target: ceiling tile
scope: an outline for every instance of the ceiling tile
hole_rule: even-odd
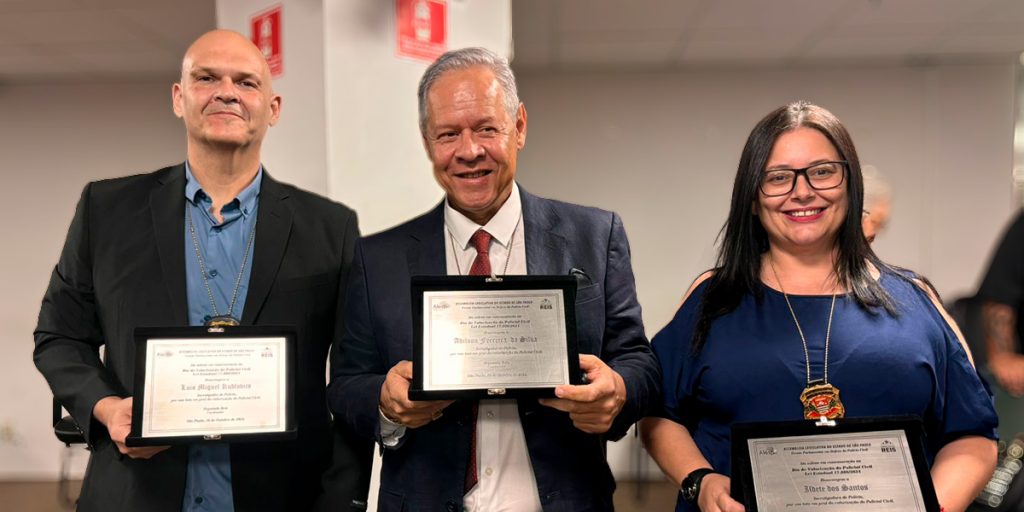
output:
[[[948,35],[953,36],[1006,35],[1018,35],[1024,41],[1024,23],[1018,22],[964,22],[956,25],[947,30]]]
[[[124,29],[122,22],[107,15],[105,11],[75,10],[77,11],[47,12],[27,12],[8,14],[0,18],[0,33],[17,36],[20,42],[29,44],[40,43],[73,43],[102,41],[131,43],[136,37]]]
[[[855,44],[879,37],[903,37],[907,36],[922,37],[937,37],[948,31],[948,24],[936,22],[929,23],[921,22],[896,22],[890,21],[883,23],[855,24],[842,24],[820,34],[821,39],[839,38],[846,39]]]
[[[845,3],[840,1],[775,0],[754,2],[741,0],[721,0],[712,3],[701,23],[701,29],[740,28],[754,27],[763,30],[773,30],[781,33],[791,31],[804,32],[823,25],[832,25],[834,19],[847,10]]]
[[[875,57],[890,58],[911,55],[931,54],[930,46],[936,38],[931,34],[921,35],[878,34],[871,37],[857,36],[840,36],[825,38],[817,41],[805,50],[801,57],[810,59],[829,58],[857,58],[861,59]]]
[[[631,42],[617,41],[591,41],[584,43],[562,42],[558,56],[561,64],[567,66],[623,66],[628,67],[646,64],[668,64],[672,62],[671,53],[673,42],[669,41],[635,41]]]
[[[80,9],[83,8],[81,2],[73,0],[0,0],[0,9],[2,9],[5,15],[22,12],[30,12],[68,10]]]
[[[1024,51],[1024,37],[1020,34],[980,34],[976,35],[965,35],[953,36],[934,46],[935,53],[952,55],[971,54],[1017,54]]]
[[[192,41],[204,33],[216,28],[214,2],[209,2],[197,9],[186,9],[179,5],[163,5],[151,8],[113,9],[109,14],[121,20],[126,29],[131,30],[137,37],[161,42],[166,48],[182,55]]]
[[[80,53],[75,55],[76,59],[95,73],[106,74],[122,72],[126,69],[131,69],[130,77],[135,78],[166,77],[174,80],[180,65],[180,57],[161,50],[151,51],[140,50],[114,52]]]
[[[726,60],[779,59],[789,57],[810,34],[810,29],[796,30],[779,30],[769,27],[751,27],[745,28],[731,27],[715,29],[701,27],[687,43],[680,59],[683,62],[722,59]]]
[[[558,13],[559,29],[567,32],[582,31],[633,30],[678,30],[691,23],[692,19],[700,15],[702,0],[632,0],[624,2],[620,0],[560,0]]]
[[[945,24],[956,23],[991,1],[989,0],[871,0],[856,2],[855,6],[841,22],[845,25],[864,25],[906,23],[932,23]]]
[[[961,21],[966,22],[1015,23],[1019,26],[1024,23],[1024,2],[1017,0],[989,0],[982,2],[976,2],[980,5],[973,12],[965,16]]]

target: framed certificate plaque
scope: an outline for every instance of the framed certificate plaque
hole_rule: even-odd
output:
[[[581,383],[576,335],[575,308],[576,279],[571,276],[502,276],[499,281],[481,276],[440,276],[436,277],[412,277],[413,353],[413,378],[408,396],[413,400],[553,397],[556,385]]]
[[[829,510],[887,512],[940,512],[924,450],[923,431],[920,419],[912,417],[838,419],[830,422],[799,421],[736,424],[732,426],[732,463],[731,496],[746,506],[747,511],[808,511]]]
[[[293,400],[296,337],[293,329],[284,327],[235,326],[218,327],[135,328],[136,362],[131,432],[126,441],[127,446],[146,446],[219,441],[250,441],[291,439],[297,434]]]

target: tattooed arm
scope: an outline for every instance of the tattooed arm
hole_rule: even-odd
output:
[[[1024,396],[1024,357],[1016,351],[1015,334],[1017,316],[1014,310],[1009,306],[988,300],[983,307],[984,329],[989,368],[999,383],[1003,387],[1014,397]]]

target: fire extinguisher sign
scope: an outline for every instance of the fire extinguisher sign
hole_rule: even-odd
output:
[[[281,5],[280,4],[253,15],[250,19],[251,40],[262,52],[269,66],[272,77],[277,78],[283,73],[283,57],[281,39],[282,26]]]
[[[447,50],[447,0],[396,0],[397,55],[431,62]]]

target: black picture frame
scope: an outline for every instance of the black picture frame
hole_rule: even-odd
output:
[[[811,436],[852,433],[864,433],[902,430],[906,438],[926,512],[941,512],[935,492],[926,455],[923,426],[920,418],[913,416],[886,416],[836,419],[830,422],[805,420],[776,422],[735,423],[731,428],[731,464],[732,468],[730,496],[745,506],[748,512],[758,512],[748,441],[752,439]]]
[[[134,337],[136,345],[132,419],[131,431],[125,442],[126,446],[155,446],[226,442],[255,442],[289,440],[296,438],[298,426],[295,409],[296,333],[294,328],[287,326],[237,326],[193,327],[142,327],[134,329]],[[146,401],[146,360],[147,346],[150,340],[170,339],[225,340],[237,338],[260,338],[285,338],[285,404],[286,424],[283,430],[273,432],[247,433],[199,434],[192,436],[142,436],[142,424]]]
[[[423,311],[424,291],[481,291],[504,290],[561,290],[564,304],[566,347],[569,380],[569,384],[582,384],[582,377],[578,363],[579,357],[576,323],[575,304],[577,280],[572,276],[518,275],[494,279],[483,276],[413,276],[411,282],[413,334],[413,377],[409,391],[410,400],[472,399],[531,398],[554,397],[554,387],[515,387],[501,388],[498,393],[494,388],[435,390],[423,390],[424,351],[423,346]]]

